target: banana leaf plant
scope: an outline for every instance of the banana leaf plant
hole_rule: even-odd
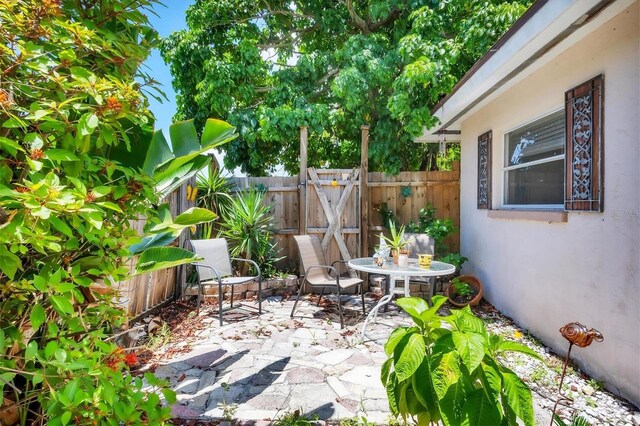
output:
[[[139,168],[153,180],[156,192],[162,199],[210,164],[211,158],[204,153],[229,142],[237,137],[236,128],[225,122],[215,119],[207,119],[200,140],[193,119],[176,123],[169,127],[170,141],[166,139],[162,131],[156,131],[150,139],[129,148],[123,147],[114,149],[111,154],[111,158],[131,167]],[[198,259],[193,253],[178,247],[167,246],[179,236],[183,229],[212,221],[217,217],[215,213],[203,208],[192,208],[172,219],[167,204],[157,208],[157,217],[149,219],[144,238],[129,248],[131,256],[139,256],[136,266],[136,273],[144,273],[192,262]]]

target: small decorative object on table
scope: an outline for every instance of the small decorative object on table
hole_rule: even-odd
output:
[[[418,259],[420,268],[429,269],[431,266],[432,257],[434,257],[430,254],[418,254]]]

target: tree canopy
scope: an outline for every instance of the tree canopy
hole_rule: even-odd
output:
[[[309,126],[309,166],[352,167],[360,162],[360,126],[370,125],[369,162],[371,169],[392,173],[423,168],[426,146],[412,142],[426,127],[436,124],[430,110],[530,5],[531,0],[340,0],[333,2],[313,0],[197,0],[187,11],[188,29],[174,33],[163,42],[161,51],[173,74],[178,103],[177,119],[192,117],[201,122],[208,117],[220,117],[238,127],[240,137],[226,146],[225,165],[230,168],[239,166],[249,174],[260,175],[282,162],[288,172],[298,171],[299,126]]]

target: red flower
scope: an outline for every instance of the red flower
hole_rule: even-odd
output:
[[[124,362],[130,367],[136,365],[138,361],[137,357],[135,353],[128,353],[124,358]]]

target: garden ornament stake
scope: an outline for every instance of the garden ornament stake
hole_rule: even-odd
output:
[[[583,348],[589,346],[593,341],[602,342],[604,338],[602,334],[598,330],[590,329],[578,322],[573,322],[565,325],[559,330],[563,337],[569,341],[569,349],[564,364],[561,376],[558,393],[558,397],[553,408],[550,426],[553,426],[557,405],[562,401],[572,401],[572,399],[563,395],[562,394],[562,387],[565,376],[567,366],[569,362],[571,350],[574,344]]]

